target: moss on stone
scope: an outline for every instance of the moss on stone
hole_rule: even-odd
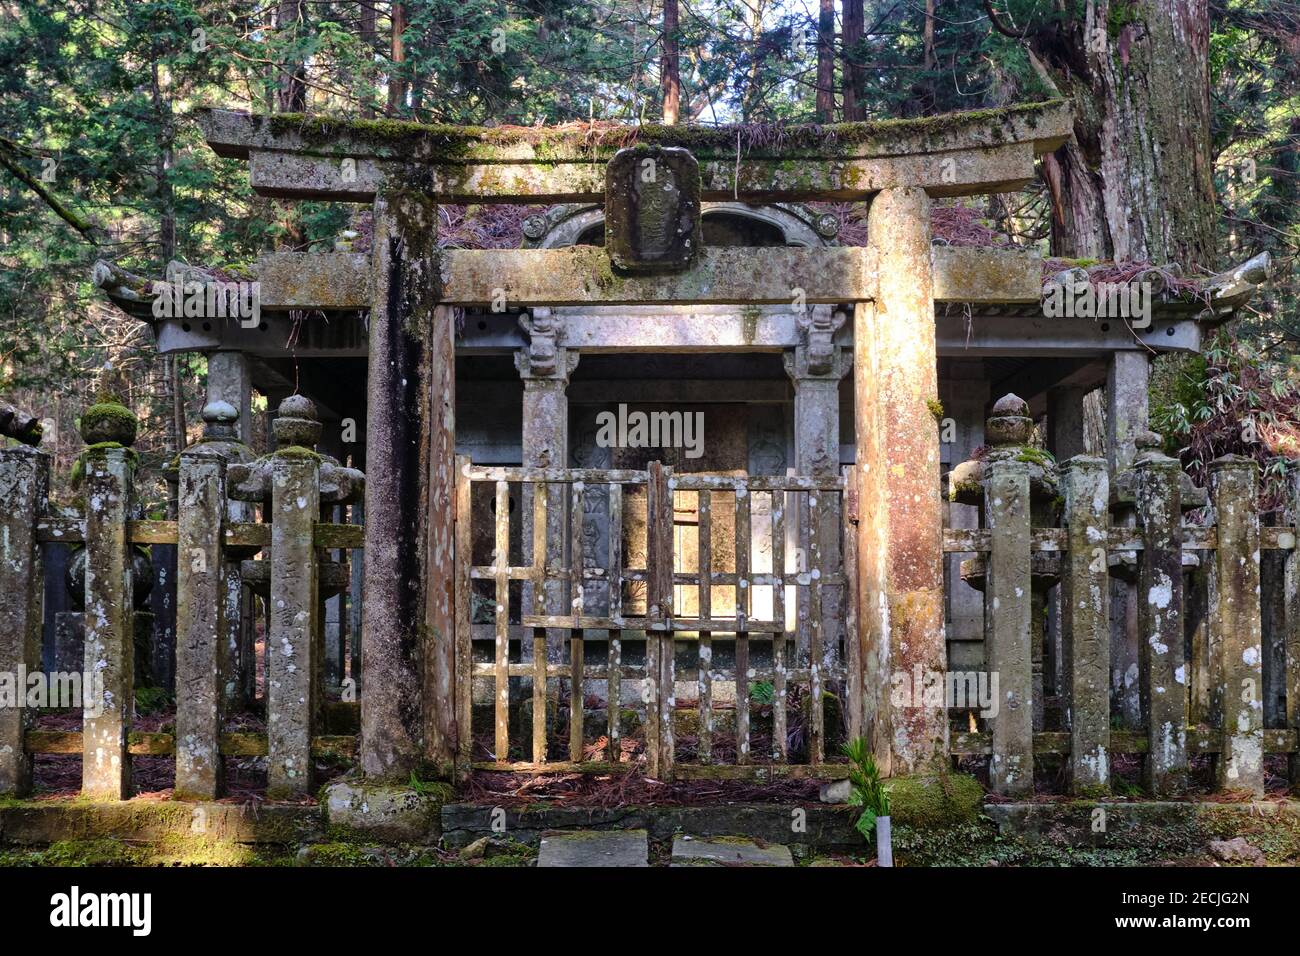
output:
[[[926,401],[927,408],[934,417],[938,420],[942,419],[944,415],[944,407],[941,401],[932,397]]]
[[[137,433],[138,423],[137,416],[128,408],[116,401],[108,401],[91,405],[81,416],[79,422],[79,431],[85,440],[90,443],[112,441],[122,442],[128,444],[134,442]]]
[[[73,487],[77,486],[84,480],[87,461],[92,454],[98,451],[109,449],[124,448],[127,452],[126,456],[129,469],[133,476],[138,470],[140,462],[138,453],[117,441],[102,441],[87,446],[74,461],[70,474],[70,481]]]
[[[323,463],[323,456],[311,449],[297,445],[290,445],[276,450],[273,454],[273,457],[301,460],[310,460],[318,463]]]
[[[985,796],[984,790],[974,778],[963,774],[946,773],[934,776],[895,777],[885,781],[885,787],[889,795],[891,820],[902,826],[925,827],[945,827],[972,822],[978,818]]]
[[[1034,446],[1023,446],[1015,456],[1016,461],[1044,466],[1055,465],[1055,457],[1045,449]]]
[[[955,130],[986,125],[995,144],[1006,140],[1003,123],[1023,118],[1032,128],[1046,111],[1061,106],[1064,101],[1054,100],[1000,108],[955,112],[937,116],[828,124],[789,125],[781,123],[719,126],[601,123],[572,123],[554,127],[501,126],[495,127],[425,124],[406,120],[376,119],[349,120],[292,113],[259,117],[265,129],[277,134],[293,134],[314,145],[331,145],[343,139],[397,153],[415,154],[426,160],[453,162],[466,159],[476,147],[530,146],[538,159],[552,161],[582,153],[594,156],[636,144],[683,147],[695,151],[734,155],[739,137],[740,148],[748,154],[775,155],[797,152],[834,156],[852,152],[857,145],[884,139],[911,137],[936,148]]]

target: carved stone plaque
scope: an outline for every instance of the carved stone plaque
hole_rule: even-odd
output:
[[[685,149],[676,147],[634,146],[619,151],[608,164],[606,180],[606,247],[614,268],[628,273],[659,273],[685,270],[690,267],[702,243],[699,169],[695,158]]]

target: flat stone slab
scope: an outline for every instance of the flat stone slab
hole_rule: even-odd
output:
[[[621,831],[599,831],[593,830],[543,834],[541,839],[537,867],[648,867],[648,837],[646,829]]]
[[[671,866],[707,866],[732,865],[755,866],[794,866],[793,859],[789,846],[772,844],[761,846],[749,839],[734,837],[697,838],[677,834],[673,839]]]

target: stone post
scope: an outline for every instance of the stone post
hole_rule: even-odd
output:
[[[1089,390],[1073,386],[1059,386],[1047,390],[1047,423],[1046,446],[1058,462],[1064,462],[1074,457],[1086,454],[1084,439],[1084,400]],[[1048,595],[1047,623],[1049,632],[1048,647],[1053,665],[1049,671],[1052,691],[1062,699],[1068,696],[1064,675],[1067,670],[1064,627],[1060,588],[1053,588]]]
[[[1181,792],[1186,786],[1187,767],[1186,730],[1186,673],[1184,643],[1182,548],[1182,517],[1179,462],[1159,452],[1159,437],[1148,433],[1137,437],[1139,453],[1135,463],[1136,506],[1143,543],[1138,576],[1138,630],[1140,641],[1140,686],[1147,727],[1148,749],[1144,765],[1144,783],[1152,794],[1161,795]]]
[[[128,737],[134,697],[134,650],[131,548],[125,535],[134,468],[126,442],[91,442],[91,446],[83,456],[86,493],[85,645],[83,679],[92,681],[83,716],[83,794],[90,798],[121,800],[131,796],[131,772]],[[87,415],[110,404],[94,405]]]
[[[844,313],[835,313],[828,323],[817,323],[811,319],[803,320],[805,342],[784,356],[785,368],[794,385],[794,447],[797,474],[818,477],[836,477],[839,473],[840,425],[839,382],[851,370],[851,356],[832,344],[831,337],[845,323]],[[836,666],[842,623],[842,599],[839,587],[829,586],[823,589],[821,617],[823,660],[815,662],[828,673]],[[840,565],[839,540],[841,509],[835,495],[828,495],[826,505],[820,512],[819,539],[822,549],[819,567],[835,569]],[[798,541],[805,554],[811,554],[812,529],[800,527]],[[800,594],[800,603],[806,605],[808,594]],[[785,569],[774,569],[775,574]]]
[[[1060,597],[1063,641],[1062,666],[1062,688],[1071,741],[1069,768],[1070,791],[1076,795],[1091,795],[1108,790],[1110,769],[1109,672],[1110,637],[1109,622],[1109,576],[1107,564],[1109,521],[1109,482],[1105,459],[1080,455],[1068,459],[1063,469],[1064,519],[1068,549],[1063,558]]]
[[[247,514],[247,503],[226,500],[226,463],[246,461],[249,456],[248,447],[238,440],[238,412],[233,405],[217,399],[204,406],[205,435],[180,456],[178,508],[177,639],[176,798],[210,800],[222,795],[224,765],[218,749],[223,715],[229,700],[239,698],[239,631],[230,627],[231,591],[237,599],[240,590],[239,559],[246,553],[237,549],[228,554],[223,545],[223,524],[234,514]]]
[[[1107,457],[1113,483],[1118,483],[1122,474],[1132,467],[1137,453],[1136,436],[1148,430],[1148,397],[1150,362],[1145,351],[1115,351],[1110,357],[1106,390],[1107,406]],[[1135,729],[1142,725],[1137,591],[1133,565],[1137,557],[1131,553],[1111,556],[1118,563],[1111,585],[1112,641],[1112,691],[1119,714],[1125,726]],[[1136,528],[1137,519],[1131,502],[1124,502],[1115,512],[1115,525]]]
[[[375,201],[368,377],[367,464],[374,479],[367,484],[362,649],[368,692],[361,695],[361,768],[368,777],[404,781],[427,759],[442,773],[450,770],[456,732],[454,700],[440,688],[450,687],[454,661],[454,514],[454,323],[450,309],[438,307],[437,206],[416,192],[396,191],[380,195]]]
[[[215,352],[208,355],[207,403],[224,402],[237,412],[235,439],[245,443],[251,442],[251,400],[252,386],[249,360],[245,354],[240,352]]]
[[[322,505],[348,504],[361,494],[364,478],[357,470],[340,466],[335,460],[314,450],[322,429],[314,405],[306,398],[294,395],[281,402],[273,427],[277,451],[254,462],[231,464],[227,469],[228,496],[240,501],[263,503],[272,524],[268,596],[269,619],[266,658],[268,749],[268,799],[294,799],[313,792],[311,746],[321,695],[323,649],[317,619],[320,606],[322,549],[315,547],[314,536]]]
[[[208,453],[201,445],[187,450],[181,455],[178,505],[176,778],[174,795],[179,799],[212,800],[221,794],[223,765],[218,746],[224,690],[219,669],[222,643],[229,638],[225,630],[227,606],[221,542],[225,505],[225,461],[218,455]]]
[[[5,580],[0,589],[0,671],[12,674],[37,671],[41,665],[41,628],[44,591],[44,571],[41,547],[36,538],[36,526],[47,505],[50,462],[49,456],[28,446],[0,447],[0,488],[5,492],[0,501],[0,564]],[[21,797],[30,793],[32,762],[24,747],[24,735],[34,715],[18,699],[13,706],[0,706],[0,796]]]
[[[1217,677],[1222,750],[1216,763],[1216,784],[1222,790],[1244,790],[1261,796],[1264,791],[1262,695],[1262,642],[1259,591],[1259,518],[1256,505],[1257,467],[1251,459],[1229,455],[1215,460],[1210,466],[1210,490],[1217,531],[1217,547],[1214,553],[1215,585],[1210,598],[1209,620],[1213,646],[1219,658],[1210,668]]]
[[[311,739],[317,700],[317,646],[314,619],[319,604],[316,557],[312,541],[315,521],[319,510],[319,465],[313,458],[280,452],[274,456],[272,468],[272,523],[270,624],[267,642],[266,669],[268,732],[268,799],[288,799],[313,793]]]
[[[997,713],[992,719],[992,757],[990,765],[990,785],[994,792],[1007,796],[1022,796],[1033,792],[1033,678],[1031,644],[1030,479],[1027,463],[1002,458],[991,462],[985,489],[985,515],[991,539],[985,594],[988,668],[998,678]]]
[[[911,675],[917,667],[930,679],[942,679],[946,664],[939,458],[937,371],[928,196],[922,189],[890,188],[873,198],[869,213],[869,241],[877,259],[878,281],[875,301],[855,310],[854,336],[855,420],[859,495],[858,552],[859,627],[864,655],[880,654],[886,689],[893,674]],[[887,774],[895,775],[922,772],[947,763],[948,726],[945,706],[912,702],[921,706],[889,709],[888,726],[875,731],[877,747],[887,733],[888,753],[881,753]],[[864,688],[864,699],[889,700],[880,688]]]
[[[251,593],[244,589],[239,560],[229,560],[224,575],[225,588],[224,637],[220,663],[224,689],[224,706],[233,709],[243,706],[249,698],[244,689],[255,684],[255,660]],[[209,354],[205,411],[220,408],[222,437],[225,442],[239,443],[246,447],[252,441],[251,407],[251,372],[248,356],[239,352],[218,352]],[[252,508],[246,503],[229,499],[226,503],[226,518],[233,523],[253,520]]]

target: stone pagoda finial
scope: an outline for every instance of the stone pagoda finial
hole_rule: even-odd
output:
[[[1028,464],[1031,500],[1035,508],[1052,504],[1060,493],[1056,461],[1049,452],[1033,444],[1034,423],[1029,411],[1029,404],[1012,392],[995,402],[985,425],[986,447],[974,457],[953,467],[949,474],[949,498],[953,503],[983,506],[983,488],[989,473],[989,464],[999,460],[1012,460]],[[1048,520],[1048,516],[1042,515],[1039,520]]]
[[[252,462],[231,464],[228,473],[229,496],[234,499],[269,504],[271,500],[272,470],[275,458],[310,458],[319,462],[320,504],[349,504],[359,499],[364,487],[364,474],[359,470],[342,466],[334,458],[314,451],[323,429],[315,405],[303,395],[292,395],[282,401],[271,427],[278,447],[274,452]],[[211,403],[213,422],[208,426],[219,429],[227,427],[224,410],[212,407],[228,404],[221,402]]]

